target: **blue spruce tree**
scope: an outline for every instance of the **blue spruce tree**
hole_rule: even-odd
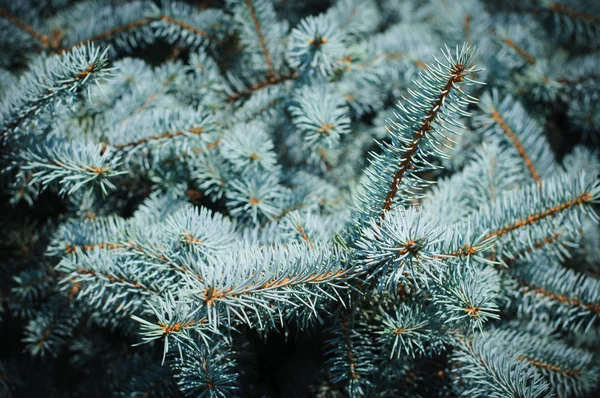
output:
[[[300,0],[173,1],[169,0],[0,0],[0,128],[2,219],[0,303],[0,397],[181,397],[590,397],[599,394],[600,284],[600,235],[597,212],[600,200],[599,109],[600,2],[592,1]]]

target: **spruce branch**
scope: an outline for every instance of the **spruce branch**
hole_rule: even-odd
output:
[[[571,208],[596,202],[598,199],[596,190],[590,190],[590,192],[584,192],[572,198],[557,204],[554,206],[529,215],[525,218],[517,220],[485,235],[484,239],[495,239],[512,232],[520,228],[535,224],[546,218],[553,217],[558,214]]]
[[[373,386],[369,376],[377,370],[372,360],[374,356],[375,347],[369,335],[369,327],[362,318],[354,320],[342,314],[336,325],[329,330],[330,336],[327,341],[327,361],[331,374],[330,379],[332,383],[343,383],[347,394],[354,396],[366,395]]]
[[[155,18],[155,22],[159,20],[174,25],[183,29],[184,30],[191,32],[200,36],[208,38],[218,43],[219,41],[218,39],[212,36],[206,31],[192,25],[176,19],[168,15],[162,15]]]
[[[28,183],[32,185],[40,184],[43,190],[56,181],[61,187],[59,193],[65,195],[71,194],[83,187],[91,184],[99,186],[103,194],[107,194],[109,189],[116,188],[110,179],[126,173],[124,170],[120,170],[121,157],[108,150],[103,150],[102,145],[89,145],[85,143],[75,142],[69,143],[51,140],[47,140],[42,146],[37,146],[25,152],[18,154],[17,164],[23,163],[20,167],[22,171],[32,173]]]
[[[534,66],[536,62],[536,58],[530,54],[511,39],[511,38],[507,36],[502,39],[502,42],[506,44],[507,46],[513,50],[522,58],[528,63]]]
[[[121,144],[115,144],[111,146],[117,149],[122,150],[142,146],[146,144],[155,142],[169,140],[171,139],[188,135],[199,135],[203,133],[203,130],[201,126],[193,127],[184,131],[166,132],[160,135],[152,136],[145,138],[141,138],[138,140],[125,143]],[[108,148],[105,143],[103,149]]]
[[[405,100],[406,104],[398,103],[399,112],[395,114],[399,121],[389,121],[388,132],[392,139],[391,143],[380,144],[383,150],[383,155],[374,155],[371,161],[371,168],[367,169],[368,181],[365,193],[370,197],[362,199],[366,207],[362,212],[367,220],[376,215],[379,220],[384,220],[398,194],[407,193],[409,197],[400,197],[401,203],[408,203],[412,196],[418,193],[427,183],[417,176],[418,172],[433,168],[427,159],[433,156],[444,156],[440,150],[447,145],[440,142],[449,133],[454,133],[453,129],[462,125],[454,119],[455,115],[469,116],[462,108],[476,100],[468,95],[460,88],[461,84],[473,84],[477,82],[467,77],[477,69],[473,63],[473,49],[465,44],[459,51],[457,47],[455,59],[447,48],[443,54],[446,62],[436,60],[436,64],[419,73],[419,79],[414,82],[421,90],[417,92],[409,90],[412,100]]]
[[[428,112],[428,116],[418,128],[413,137],[410,144],[393,177],[392,185],[390,187],[386,196],[382,211],[378,217],[382,219],[385,218],[385,212],[391,209],[393,201],[397,193],[398,188],[405,174],[408,170],[420,144],[427,132],[433,129],[431,126],[441,109],[441,107],[446,99],[450,95],[450,91],[456,83],[464,81],[465,67],[460,61],[453,65],[453,69],[450,72],[450,77],[448,81],[441,91],[437,99],[433,104]]]
[[[598,281],[588,276],[560,266],[543,256],[536,256],[529,262],[521,262],[507,271],[506,276],[509,282],[515,284],[514,295],[519,298],[519,306],[533,318],[543,314],[543,309],[547,309],[551,323],[575,330],[582,328],[589,330],[600,318],[600,301],[597,293]],[[535,304],[540,306],[536,309],[532,308]]]
[[[72,48],[87,44],[105,41],[116,35],[121,34],[148,25],[155,19],[146,17],[141,19],[130,22],[129,23],[112,28],[88,38],[74,43],[67,47],[63,49],[67,51]]]
[[[516,359],[519,361],[524,361],[530,363],[536,367],[553,372],[559,372],[569,376],[577,378],[582,374],[578,371],[568,369],[564,369],[559,366],[555,365],[545,362],[526,357],[527,356],[518,356]]]
[[[388,217],[380,222],[372,220],[370,225],[360,231],[360,239],[355,243],[361,271],[367,279],[379,277],[379,288],[386,285],[393,290],[397,284],[407,279],[407,275],[415,282],[427,275],[433,275],[449,266],[454,270],[453,261],[470,259],[485,263],[490,261],[489,252],[503,258],[516,258],[543,245],[560,245],[562,240],[548,239],[546,229],[539,230],[536,226],[546,220],[557,217],[555,233],[562,227],[569,231],[576,230],[580,215],[596,216],[590,206],[598,201],[598,184],[586,186],[582,175],[574,181],[565,176],[543,183],[541,190],[538,185],[527,187],[482,208],[466,220],[458,222],[444,230],[436,226],[434,220],[412,209],[391,211]],[[506,236],[514,236],[519,230],[525,230],[520,242],[509,241],[498,249],[498,245]]]
[[[50,38],[46,35],[39,32],[30,25],[26,23],[8,10],[4,8],[0,7],[0,17],[3,18],[9,22],[25,32],[33,38],[44,48],[50,47],[51,42]]]
[[[35,116],[53,105],[62,101],[69,101],[73,96],[101,78],[107,75],[108,70],[107,49],[101,50],[93,46],[82,46],[60,55],[53,55],[46,58],[41,56],[25,75],[21,78],[20,83],[13,91],[7,94],[2,115],[2,128],[0,132],[0,139],[4,139],[7,135],[17,133],[24,123],[31,123]]]
[[[236,363],[232,361],[233,351],[228,347],[226,342],[220,341],[214,344],[209,347],[202,342],[192,341],[185,343],[182,348],[182,357],[175,357],[170,366],[176,371],[176,377],[181,388],[185,392],[197,394],[202,397],[207,394],[211,397],[229,397],[236,393],[239,388],[237,382],[239,375],[236,369]]]
[[[193,331],[207,345],[211,339],[211,335],[215,330],[211,328],[205,313],[199,313],[198,309],[193,310],[188,303],[177,302],[173,294],[169,292],[165,295],[161,297],[155,297],[153,301],[147,303],[150,310],[145,316],[153,316],[153,322],[147,320],[137,315],[132,315],[131,318],[140,324],[142,340],[138,345],[150,343],[157,340],[164,340],[163,359],[163,365],[169,350],[169,341],[174,340],[181,354],[183,344],[193,341],[193,339],[190,335]]]
[[[475,397],[525,397],[532,398],[553,396],[549,390],[549,385],[528,363],[517,360],[515,355],[505,355],[501,353],[502,346],[493,334],[489,336],[481,334],[473,336],[472,340],[460,339],[457,348],[452,357],[463,365],[455,370],[459,375],[460,379],[465,381],[466,385],[465,394]],[[524,383],[517,381],[521,378],[516,375],[527,375]]]
[[[600,25],[600,18],[594,16],[565,6],[557,2],[551,2],[549,8],[553,12],[564,15],[568,17],[576,19],[592,24],[596,25]]]
[[[37,317],[30,321],[26,327],[25,336],[23,340],[31,354],[34,356],[41,356],[50,355],[54,357],[58,356],[58,349],[71,335],[76,321],[66,314],[39,314]]]
[[[194,395],[216,397],[257,394],[378,396],[581,397],[592,395],[600,380],[594,354],[600,318],[596,209],[600,196],[598,153],[580,148],[563,158],[552,150],[559,130],[594,132],[598,53],[584,54],[598,45],[599,31],[593,1],[555,0],[487,7],[482,0],[466,0],[449,8],[447,1],[340,0],[311,16],[311,1],[229,0],[216,8],[174,0],[100,1],[51,1],[24,7],[0,0],[1,41],[10,51],[0,63],[0,91],[4,97],[0,121],[0,138],[10,152],[5,169],[11,203],[25,198],[30,204],[5,211],[20,224],[22,212],[49,222],[8,227],[6,271],[16,275],[0,288],[0,316],[21,317],[27,351],[35,356],[55,355],[88,372],[68,393],[77,395],[97,384],[109,395]],[[287,358],[270,379],[285,387],[272,390],[250,368],[262,369],[263,358],[283,346],[299,345],[308,332],[317,339],[316,359]],[[478,79],[492,85],[489,93],[470,94]],[[111,74],[107,54],[92,45],[110,42]],[[158,347],[169,366],[152,365]],[[38,387],[26,384],[14,391],[31,396]],[[131,337],[139,343],[134,352],[124,346]],[[115,371],[96,377],[106,362]],[[446,41],[441,58],[429,58]]]
[[[64,251],[66,254],[75,253],[82,251],[82,252],[91,251],[98,249],[115,250],[119,249],[123,249],[125,246],[121,244],[115,243],[98,243],[94,244],[88,244],[80,246],[68,245],[64,247]]]
[[[519,260],[526,258],[540,249],[544,248],[548,248],[549,254],[557,253],[558,259],[569,254],[565,248],[568,244],[566,233],[563,231],[558,232],[554,232],[550,235],[533,243],[534,244],[525,248],[515,256],[506,256],[498,260],[507,267],[511,267],[518,263]],[[552,251],[552,247],[557,248],[556,251]],[[501,270],[506,271],[506,267],[502,267]]]
[[[90,251],[96,249],[119,249],[123,247],[119,242],[117,237],[125,227],[125,222],[121,217],[104,217],[86,218],[74,220],[70,220],[60,225],[52,237],[51,241],[46,250],[46,254],[50,256],[61,257],[68,254],[83,251]]]
[[[190,279],[186,282],[187,286],[182,295],[195,304],[198,309],[207,314],[210,324],[214,326],[232,327],[234,322],[253,324],[250,320],[251,314],[259,318],[254,320],[259,325],[266,321],[270,324],[276,321],[276,317],[283,317],[286,312],[299,308],[306,308],[312,316],[316,315],[316,306],[319,301],[339,300],[336,291],[345,289],[351,273],[342,266],[343,257],[341,253],[333,252],[323,244],[316,245],[311,249],[305,243],[291,243],[283,247],[266,247],[260,250],[255,248],[245,252],[243,256],[227,253],[215,260],[217,264],[221,264],[228,269],[223,274],[212,266],[203,266],[199,264],[202,283]],[[243,264],[251,261],[254,267],[245,269],[239,265],[243,258]],[[308,252],[302,252],[302,248],[306,248]]]
[[[587,2],[568,0],[555,0],[557,1],[537,2],[525,8],[525,11],[534,15],[538,15],[547,20],[555,36],[563,41],[573,38],[578,44],[591,45],[597,44],[599,36],[600,19],[597,15],[598,9],[593,1]]]
[[[248,8],[259,40],[260,45],[264,54],[267,70],[267,76],[273,74],[273,63],[269,51],[267,47],[265,38],[262,30],[261,23],[257,15],[256,9],[254,4],[252,0],[244,0],[244,2]]]
[[[500,280],[496,271],[490,267],[458,263],[453,265],[444,275],[433,282],[438,285],[434,293],[435,303],[441,307],[438,313],[445,323],[456,328],[464,325],[471,328],[482,330],[483,324],[492,319],[499,319],[499,308],[497,303],[500,287]]]
[[[482,240],[486,242],[494,242],[497,247],[495,251],[499,257],[510,256],[520,256],[528,246],[534,251],[536,243],[548,237],[548,228],[553,233],[564,229],[568,234],[576,233],[579,226],[581,217],[589,217],[595,221],[597,217],[592,207],[599,199],[599,187],[597,183],[587,184],[583,173],[576,177],[566,174],[562,174],[553,179],[545,181],[540,185],[536,183],[504,196],[498,202],[482,207],[479,211],[467,218],[462,228],[467,225],[473,230],[482,235]],[[559,244],[559,242],[553,240],[553,244]],[[480,250],[475,251],[482,254]]]
[[[221,12],[216,10],[205,10],[201,12],[184,3],[176,2],[165,2],[160,8],[151,2],[133,2],[129,4],[117,5],[105,5],[101,3],[96,4],[92,7],[76,6],[62,17],[67,20],[71,18],[93,18],[95,22],[94,26],[82,27],[78,30],[72,31],[72,35],[67,34],[67,39],[72,42],[59,51],[69,50],[78,46],[94,43],[113,42],[119,47],[123,47],[128,50],[136,46],[136,38],[143,43],[159,38],[163,38],[170,42],[181,41],[185,43],[186,47],[196,47],[207,40],[216,43],[220,43],[215,21],[222,17]],[[88,15],[91,10],[93,15]]]
[[[346,34],[344,30],[338,28],[337,23],[332,14],[321,14],[317,16],[309,16],[300,21],[297,27],[292,30],[288,46],[287,56],[289,64],[301,73],[310,75],[316,72],[317,73],[324,76],[331,75],[345,55],[344,45],[346,40]]]
[[[177,162],[183,159],[197,155],[201,155],[209,151],[215,150],[215,149],[220,147],[222,143],[222,139],[223,138],[219,137],[203,145],[198,148],[196,148],[189,152],[185,152],[173,157],[166,158],[163,162],[166,164],[172,164]],[[224,185],[224,181],[220,181],[223,183]]]
[[[591,354],[579,348],[569,346],[561,341],[542,332],[511,330],[507,328],[502,328],[493,332],[492,336],[504,352],[509,355],[514,355],[516,360],[531,364],[550,384],[550,389],[558,396],[586,396],[597,381],[596,368],[593,363]],[[516,323],[515,326],[527,329],[526,325]]]
[[[295,71],[293,71],[288,73],[267,77],[267,79],[263,81],[252,84],[244,90],[239,91],[229,94],[226,100],[228,102],[234,102],[251,96],[255,92],[263,89],[270,86],[279,84],[287,81],[296,79],[298,77],[298,73]]]
[[[253,67],[256,72],[256,76],[271,78],[276,77],[283,68],[283,39],[289,30],[287,21],[280,22],[273,3],[268,0],[228,0],[228,5],[232,12],[235,23],[235,31],[241,46],[241,54]]]
[[[88,302],[93,303],[100,300],[106,294],[112,297],[109,302],[115,301],[118,293],[133,292],[141,297],[137,298],[142,301],[144,297],[159,294],[165,289],[170,278],[166,275],[162,277],[163,281],[155,281],[148,277],[148,271],[142,271],[141,264],[131,260],[127,261],[111,252],[102,250],[96,250],[88,252],[80,252],[62,259],[57,268],[68,276],[61,282],[65,285],[79,283],[83,284],[87,287],[80,292],[80,296],[88,295]],[[119,305],[133,305],[135,300]],[[119,267],[118,262],[123,262],[123,268]]]
[[[381,315],[382,319],[375,328],[375,333],[379,335],[377,341],[383,345],[383,351],[390,354],[388,358],[419,357],[438,352],[443,350],[445,340],[440,334],[441,326],[434,319],[435,315],[423,305],[412,303],[404,303],[397,306],[390,312],[382,311]]]
[[[151,92],[145,99],[132,113],[121,120],[121,125],[126,125],[134,116],[139,114],[143,111],[150,107],[160,96],[165,94],[164,91],[168,91],[169,86],[173,83],[178,76],[178,73],[172,73],[166,77],[159,87],[157,87],[156,91],[152,90]]]
[[[484,113],[477,115],[474,119],[476,127],[488,137],[499,138],[501,143],[512,146],[517,150],[534,181],[541,185],[542,178],[550,173],[555,167],[554,157],[549,144],[540,125],[528,115],[522,105],[510,96],[500,97],[499,91],[495,89],[490,93],[482,96],[480,107]]]
[[[497,109],[493,108],[491,111],[491,118],[498,123],[500,127],[507,135],[523,159],[527,167],[535,181],[539,183],[542,181],[530,158],[526,152],[518,138],[503,118],[499,113]]]
[[[162,161],[168,164],[173,154],[178,154],[182,158],[191,156],[194,150],[202,148],[216,138],[214,120],[210,112],[201,108],[186,108],[167,110],[160,107],[133,114],[119,123],[120,116],[115,118],[117,124],[106,136],[106,142],[102,144],[104,150],[110,150],[130,161],[141,156],[140,152],[145,151],[156,156]]]
[[[108,274],[106,274],[82,268],[76,268],[72,273],[73,275],[69,281],[71,284],[81,283],[81,281],[85,281],[91,278],[109,281],[116,284],[125,286],[129,288],[135,289],[146,294],[157,294],[161,292],[147,287],[143,285],[139,282],[132,280],[128,280],[123,277],[118,277]]]

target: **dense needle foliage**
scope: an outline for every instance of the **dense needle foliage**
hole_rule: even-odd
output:
[[[0,161],[2,196],[0,255],[0,396],[5,397],[345,397],[597,397],[599,372],[600,306],[599,155],[595,148],[600,127],[600,2],[592,0],[331,0],[234,0],[220,1],[121,0],[0,0]]]

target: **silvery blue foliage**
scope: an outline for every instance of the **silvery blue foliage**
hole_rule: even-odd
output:
[[[326,148],[333,148],[337,146],[340,140],[341,136],[350,132],[350,120],[347,107],[345,106],[343,98],[337,96],[324,84],[318,84],[314,86],[306,85],[298,90],[294,97],[293,102],[289,109],[293,117],[292,121],[306,143],[305,145],[312,149],[320,145]]]
[[[302,20],[298,26],[292,30],[288,50],[288,59],[291,66],[297,68],[301,71],[308,74],[315,73],[323,75],[331,75],[339,63],[339,59],[343,57],[344,53],[345,32],[337,28],[335,21],[332,16],[322,14],[318,16],[310,16]]]
[[[0,301],[1,337],[25,353],[0,355],[0,396],[235,396],[586,397],[599,393],[597,342],[600,335],[600,238],[597,209],[600,198],[600,161],[594,148],[598,127],[598,5],[591,1],[551,1],[334,0],[330,1],[230,0],[226,2],[57,0],[37,2],[0,0],[0,143],[3,192]],[[5,330],[20,331],[20,344]]]

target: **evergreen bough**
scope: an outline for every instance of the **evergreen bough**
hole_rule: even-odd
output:
[[[598,151],[593,150],[600,125],[599,90],[600,2],[566,0],[548,1],[340,0],[334,1],[230,0],[223,2],[83,0],[1,1],[0,6],[0,128],[3,198],[2,247],[0,396],[151,396],[155,397],[308,396],[587,397],[598,393],[598,339],[600,335],[600,239],[595,208],[600,200]]]

